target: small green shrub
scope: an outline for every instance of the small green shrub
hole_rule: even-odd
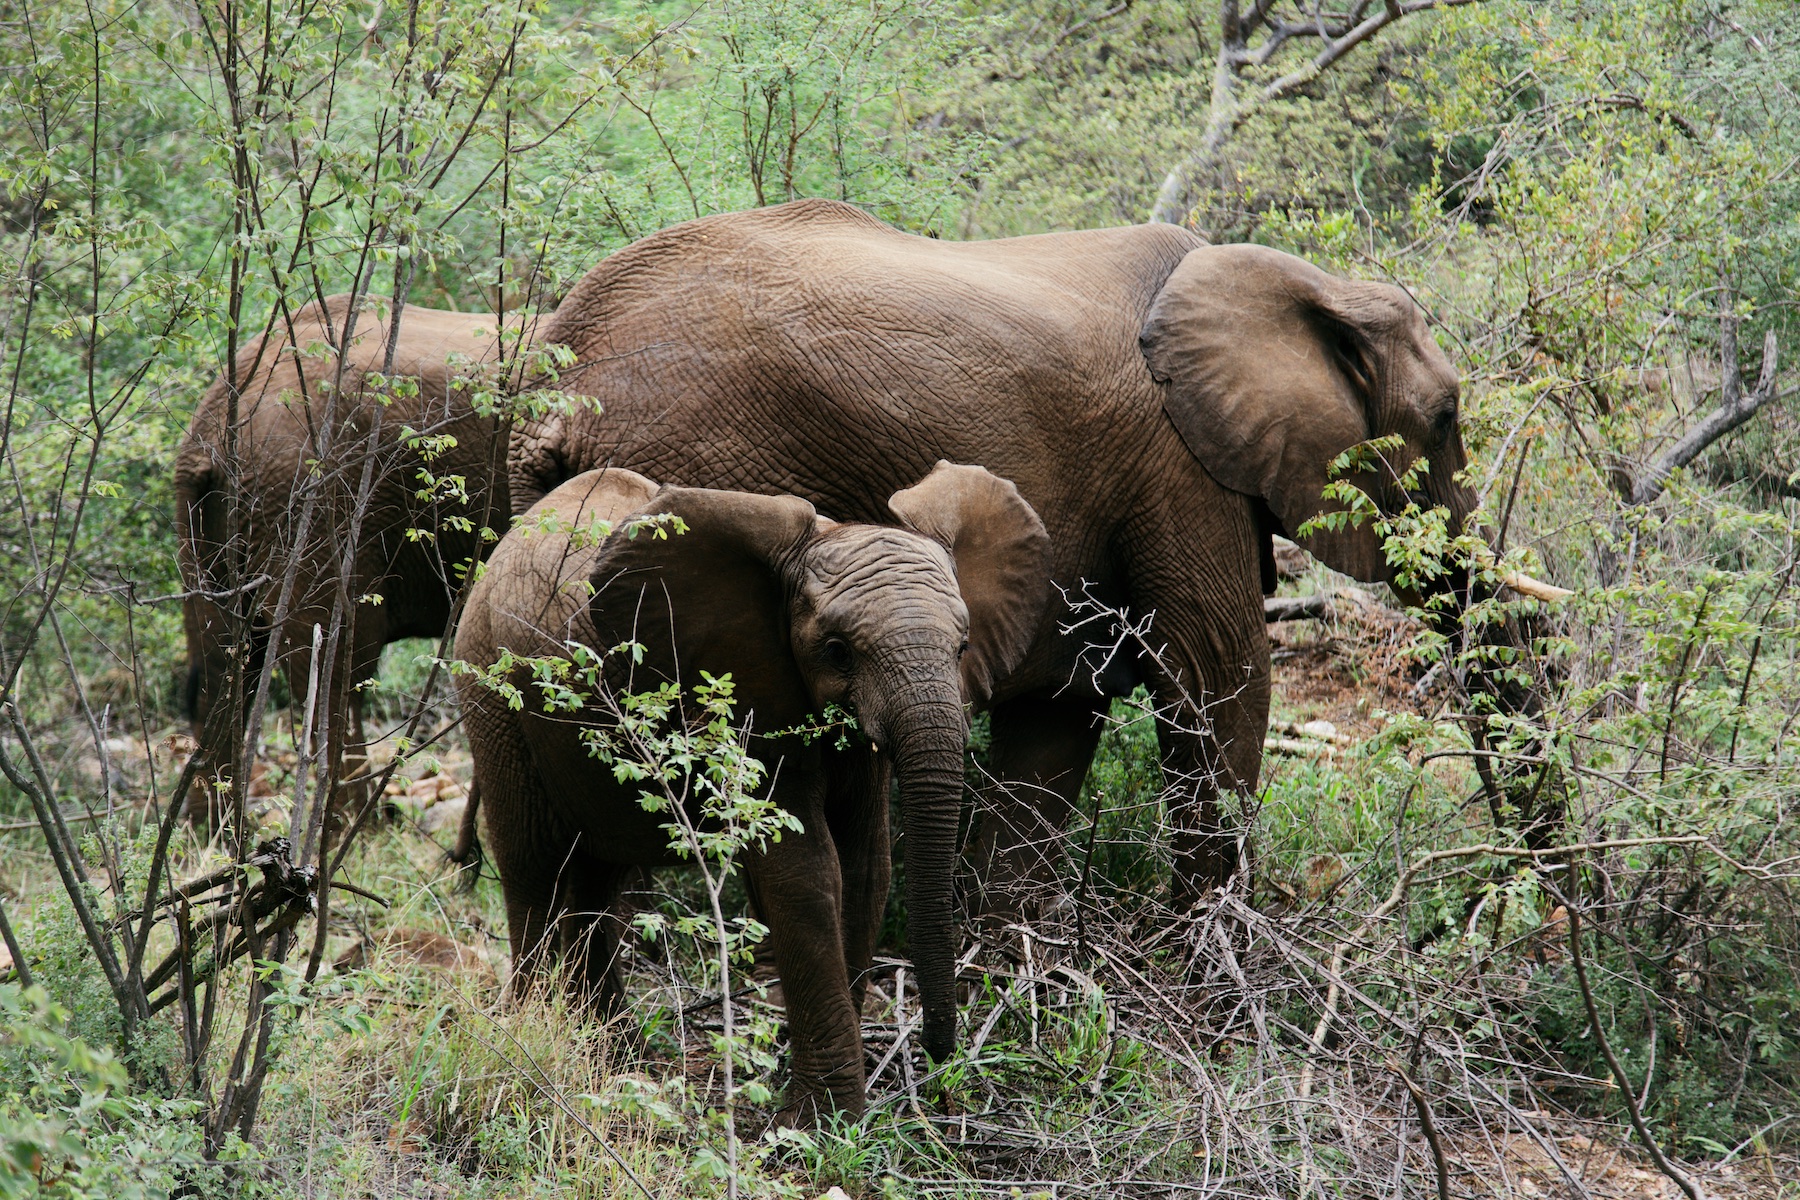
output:
[[[223,1167],[203,1159],[198,1101],[156,1098],[133,1092],[129,1075],[111,1054],[69,1033],[70,1011],[54,1002],[41,990],[0,983],[0,1078],[7,1082],[0,1096],[0,1195],[30,1195],[52,1200],[159,1200],[186,1186],[204,1195],[224,1183]]]

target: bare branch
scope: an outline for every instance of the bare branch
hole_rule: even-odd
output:
[[[1713,443],[1748,421],[1779,393],[1775,385],[1778,363],[1776,335],[1772,330],[1765,334],[1763,361],[1757,384],[1747,396],[1743,394],[1738,370],[1735,322],[1728,319],[1724,336],[1724,364],[1723,395],[1720,405],[1679,439],[1677,443],[1646,468],[1632,487],[1629,503],[1638,506],[1650,504],[1662,494],[1672,473],[1685,467]]]
[[[1316,10],[1307,23],[1270,22],[1266,40],[1253,50],[1247,46],[1248,35],[1260,24],[1267,23],[1271,4],[1258,2],[1247,19],[1241,18],[1236,0],[1226,0],[1221,6],[1219,52],[1215,66],[1209,115],[1198,146],[1171,169],[1159,189],[1149,219],[1158,223],[1184,223],[1190,218],[1190,197],[1200,176],[1212,165],[1233,133],[1258,105],[1293,94],[1383,29],[1415,13],[1476,3],[1481,0],[1384,0],[1381,10],[1365,17],[1366,5],[1356,5],[1346,24],[1333,29]],[[1326,43],[1306,64],[1255,90],[1248,98],[1238,95],[1239,74],[1247,67],[1265,66],[1288,44],[1298,37],[1317,37]]]
[[[1414,13],[1475,3],[1481,0],[1412,0],[1408,4],[1389,0],[1381,13],[1370,16],[1328,44],[1305,66],[1278,79],[1261,90],[1260,100],[1267,101],[1285,97],[1311,81],[1350,52],[1384,28]]]
[[[1579,989],[1595,1041],[1615,1079],[1632,1125],[1659,1170],[1677,1185],[1690,1200],[1703,1200],[1704,1194],[1695,1181],[1670,1161],[1644,1121],[1630,1081],[1611,1046],[1589,984],[1581,946],[1580,906],[1545,879],[1544,886],[1559,899],[1568,915],[1570,953]]]
[[[1396,1063],[1390,1063],[1391,1067],[1410,1094],[1433,1157],[1439,1200],[1450,1200],[1446,1155],[1428,1099],[1421,1087]]]

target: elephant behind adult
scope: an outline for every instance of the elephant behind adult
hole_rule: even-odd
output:
[[[990,883],[1043,869],[1036,846],[1061,827],[1093,757],[1106,698],[1147,682],[1167,717],[1159,728],[1166,775],[1184,794],[1174,804],[1177,900],[1187,902],[1234,873],[1240,852],[1218,809],[1219,794],[1256,788],[1271,677],[1260,596],[1273,587],[1271,534],[1293,536],[1319,510],[1330,463],[1343,450],[1381,434],[1401,437],[1396,467],[1424,456],[1423,493],[1460,527],[1476,504],[1463,484],[1457,378],[1407,293],[1388,285],[1335,278],[1287,254],[1256,246],[1213,246],[1164,224],[958,244],[910,236],[836,201],[803,201],[675,225],[604,260],[567,297],[544,335],[576,352],[556,386],[600,400],[605,412],[550,415],[516,426],[508,449],[513,505],[520,511],[568,475],[599,465],[625,466],[674,484],[798,494],[838,520],[874,519],[889,494],[941,458],[981,464],[1014,481],[1049,529],[1057,585],[1155,618],[1149,643],[1166,646],[1165,665],[1121,657],[1102,670],[1083,660],[1084,635],[1059,631],[1070,610],[1053,604],[1020,666],[985,682],[977,699],[992,706],[992,768],[1009,787],[992,797],[980,839]],[[1366,582],[1391,579],[1377,536],[1367,525],[1296,538],[1326,564]],[[1391,469],[1356,477],[1385,511],[1405,502]]]
[[[382,647],[398,639],[443,634],[464,564],[483,553],[482,527],[504,528],[510,512],[498,421],[475,413],[466,380],[493,366],[502,351],[494,317],[405,305],[390,354],[391,306],[371,298],[355,316],[348,352],[340,355],[353,297],[336,295],[271,318],[270,329],[238,350],[235,377],[222,374],[201,398],[178,450],[175,473],[176,521],[189,661],[186,701],[198,742],[215,774],[233,762],[233,740],[244,735],[248,704],[271,642],[296,700],[303,700],[312,677],[315,629],[322,648],[316,685],[328,699],[314,715],[314,729],[333,754],[362,737],[358,682],[373,677]],[[190,813],[215,818],[212,787],[201,787],[190,800]],[[464,496],[420,478],[424,469],[440,480],[461,477]],[[392,376],[401,382],[377,387],[375,375]],[[437,451],[427,464],[421,446]]]

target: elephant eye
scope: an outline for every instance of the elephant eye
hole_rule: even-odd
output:
[[[1444,409],[1437,414],[1433,423],[1433,434],[1436,440],[1440,444],[1447,442],[1453,432],[1456,421],[1456,414],[1454,409]]]
[[[967,640],[963,640],[960,644],[957,651],[957,657],[959,661],[965,656],[969,649],[969,644]]]
[[[853,654],[847,642],[840,638],[833,637],[826,640],[822,648],[822,656],[826,664],[834,670],[845,673],[849,672],[853,664]]]

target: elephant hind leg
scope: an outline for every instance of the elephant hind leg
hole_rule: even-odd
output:
[[[624,994],[619,967],[619,953],[625,930],[619,901],[625,885],[634,872],[632,868],[596,861],[578,852],[568,855],[556,887],[556,944],[566,982],[574,998],[605,1017],[617,1012]]]
[[[480,814],[488,855],[499,874],[507,917],[513,971],[506,991],[514,1001],[532,993],[547,978],[556,950],[553,934],[558,913],[558,880],[575,838],[553,818],[549,798],[528,752],[517,715],[508,710],[504,701],[476,684],[466,684],[460,689],[465,726],[474,754],[473,788],[480,795]]]
[[[552,877],[534,855],[529,860],[509,847],[494,854],[500,875],[507,917],[512,968],[506,991],[513,1000],[521,1000],[538,989],[549,973],[555,948],[551,935],[556,911],[556,891]]]

